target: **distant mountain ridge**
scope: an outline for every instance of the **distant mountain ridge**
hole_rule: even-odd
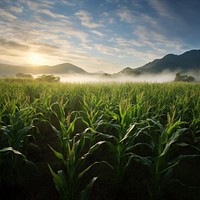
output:
[[[101,71],[94,73],[90,73],[81,68],[69,63],[65,63],[57,65],[51,66],[26,67],[22,67],[14,65],[2,64],[0,64],[0,76],[6,76],[15,75],[18,73],[24,73],[36,75],[37,74],[70,74],[89,75],[114,76],[137,76],[139,75],[148,73],[153,74],[161,73],[166,71],[173,72],[185,72],[196,72],[200,73],[200,50],[192,50],[184,53],[180,55],[169,54],[160,59],[156,59],[142,66],[137,68],[132,69],[134,68],[127,67],[117,73],[112,74],[108,74]]]
[[[125,69],[127,70],[127,71],[126,75],[131,74],[151,73],[160,73],[165,71],[176,72],[178,71],[183,73],[193,71],[200,71],[200,50],[190,50],[192,51],[188,51],[180,55],[169,54],[160,59],[155,59],[155,60],[144,65],[140,67],[134,69],[130,68],[126,68],[124,69],[117,74],[125,73],[124,72]]]
[[[17,73],[22,73],[39,74],[84,74],[84,75],[89,73],[87,72],[81,68],[69,63],[65,63],[61,64],[52,66],[46,66],[28,67],[22,67],[13,65],[1,64],[0,65],[0,75],[14,75]]]
[[[127,67],[125,68],[119,72],[114,74],[116,76],[128,76],[126,75],[131,76],[137,76],[141,74],[142,73],[137,70],[138,69],[133,69],[129,67]]]

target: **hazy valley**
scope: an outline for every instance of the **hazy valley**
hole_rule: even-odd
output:
[[[129,81],[140,82],[164,82],[173,81],[177,73],[185,74],[190,76],[194,76],[195,80],[199,80],[200,70],[200,50],[192,50],[184,53],[180,55],[169,54],[160,59],[156,59],[140,67],[136,68],[126,67],[122,70],[116,73],[109,74],[105,72],[101,71],[95,73],[91,73],[81,68],[70,63],[63,63],[58,65],[48,66],[23,67],[14,65],[0,64],[0,77],[7,77],[14,76],[18,73],[30,74],[34,77],[43,74],[52,74],[60,77],[62,82],[97,82],[114,81],[125,82]]]

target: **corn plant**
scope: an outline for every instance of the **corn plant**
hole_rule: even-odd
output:
[[[91,147],[86,145],[86,138],[84,133],[80,134],[73,134],[74,130],[75,122],[78,120],[76,116],[72,122],[66,119],[64,108],[63,106],[59,106],[60,110],[60,115],[55,114],[59,119],[59,129],[52,125],[53,129],[58,136],[61,149],[61,152],[57,151],[51,147],[50,147],[53,152],[58,159],[60,159],[64,166],[62,167],[65,169],[59,170],[56,174],[50,166],[49,167],[51,173],[53,177],[54,184],[60,195],[61,199],[66,200],[73,200],[80,199],[84,200],[89,199],[90,190],[94,183],[97,177],[93,177],[90,181],[86,186],[82,185],[83,183],[83,176],[89,171],[91,167],[100,162],[93,162],[87,165],[87,157],[101,145],[104,141],[97,143]]]
[[[148,165],[152,175],[152,181],[150,185],[151,195],[151,199],[155,200],[162,199],[162,195],[163,195],[166,187],[172,180],[172,172],[174,167],[178,165],[180,161],[189,157],[195,157],[199,155],[186,155],[176,154],[175,147],[179,144],[179,140],[181,136],[187,129],[182,127],[185,123],[180,120],[181,119],[175,120],[174,118],[174,114],[171,118],[168,114],[168,124],[166,125],[161,124],[158,120],[154,119],[147,119],[149,126],[143,129],[143,133],[149,136],[151,142],[149,146],[152,150],[153,155],[148,157],[150,162],[145,163]]]
[[[97,133],[99,128],[102,124],[103,122],[102,117],[103,119],[103,113],[102,108],[101,110],[103,104],[101,99],[99,101],[94,97],[96,96],[92,96],[92,98],[88,100],[91,102],[87,102],[86,98],[85,100],[84,98],[83,105],[83,111],[79,112],[81,116],[81,118],[83,122],[86,126],[86,128],[85,132],[90,139],[91,144],[94,144]]]
[[[89,199],[90,191],[93,185],[97,178],[98,177],[93,177],[90,181],[85,187],[83,184],[83,178],[85,174],[89,171],[92,166],[98,163],[99,162],[93,162],[93,163],[86,166],[86,158],[93,150],[96,146],[93,146],[85,155],[80,151],[84,151],[85,141],[85,137],[84,135],[80,136],[77,135],[70,139],[66,145],[66,152],[67,154],[65,158],[62,154],[51,147],[51,149],[54,153],[56,157],[60,159],[64,165],[63,168],[65,169],[61,170],[59,170],[56,174],[50,166],[49,167],[51,173],[53,177],[54,184],[60,195],[61,199],[66,200],[74,200],[78,199],[85,200]]]
[[[59,128],[57,128],[49,121],[50,124],[54,131],[58,137],[62,155],[66,158],[67,154],[67,150],[66,146],[67,146],[70,139],[73,135],[74,134],[75,124],[78,119],[76,116],[76,112],[74,118],[71,122],[71,115],[72,117],[73,113],[68,113],[68,114],[66,117],[65,108],[68,102],[69,101],[67,101],[63,104],[56,103],[52,104],[50,109],[53,113],[55,116],[58,123]],[[56,108],[56,112],[55,110]]]
[[[137,145],[136,141],[139,135],[139,131],[135,131],[135,127],[137,124],[135,121],[134,117],[136,113],[135,111],[135,107],[130,106],[130,105],[123,109],[121,105],[119,105],[118,110],[118,112],[114,112],[109,110],[107,110],[107,114],[111,117],[111,121],[103,123],[107,128],[107,132],[105,133],[99,133],[100,136],[105,138],[106,143],[109,150],[111,154],[111,158],[114,160],[109,164],[111,164],[113,168],[113,172],[114,182],[116,184],[120,184],[124,177],[124,176],[128,169],[130,165],[132,160],[135,160],[143,162],[143,163],[148,161],[146,158],[141,156],[134,153],[134,149],[136,146],[143,145],[142,143],[138,144]]]
[[[30,163],[23,152],[25,152],[25,148],[27,147],[28,143],[28,138],[31,136],[30,131],[35,128],[33,124],[34,116],[34,110],[30,108],[19,108],[15,105],[12,105],[12,109],[13,108],[11,113],[7,113],[7,106],[9,105],[5,105],[2,113],[1,114],[1,119],[0,142],[0,163],[2,182],[6,182],[6,180],[12,181],[15,186],[17,179],[20,169],[19,169],[21,161],[25,161],[26,163]]]

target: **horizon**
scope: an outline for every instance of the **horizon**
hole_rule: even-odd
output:
[[[185,0],[172,2],[168,0],[163,1],[147,0],[140,1],[136,0],[126,0],[122,2],[118,0],[104,0],[100,2],[95,0],[82,1],[74,0],[21,0],[11,1],[1,0],[0,5],[0,53],[1,51],[0,63],[22,66],[52,66],[64,63],[69,63],[81,68],[88,72],[92,73],[100,70],[109,73],[117,72],[127,67],[134,68],[140,67],[149,62],[151,62],[155,59],[161,58],[169,53],[179,55],[191,49],[199,49],[200,43],[199,37],[200,31],[199,12],[200,6],[200,2],[196,0],[189,1]]]
[[[191,49],[178,55],[169,53],[165,55],[161,58],[154,59],[154,60],[147,63],[142,66],[134,68],[129,67],[125,67],[120,70],[116,72],[111,72],[109,73],[105,71],[101,70],[90,72],[86,70],[85,69],[75,65],[72,63],[62,63],[54,65],[44,65],[26,66],[14,65],[10,64],[0,63],[0,66],[4,65],[9,66],[21,68],[26,69],[30,68],[36,72],[37,72],[37,68],[41,68],[39,69],[40,71],[42,67],[52,67],[56,68],[58,65],[59,67],[65,65],[66,69],[67,69],[70,67],[79,68],[79,69],[84,71],[89,75],[99,75],[103,73],[103,74],[112,75],[117,74],[126,69],[133,69],[133,70],[141,68],[151,63],[153,63],[158,60],[161,60],[170,55],[177,56],[179,57],[180,56],[188,54],[195,51],[200,51],[200,49]],[[162,75],[162,77],[169,76],[170,74],[170,77],[175,76],[176,73],[180,73],[180,69],[177,68],[175,71],[173,69],[172,72],[169,68],[165,67],[167,68],[161,69],[160,73],[156,72],[156,76],[158,74]],[[145,73],[149,76],[155,76],[155,73],[150,71],[150,72]],[[59,72],[57,75],[61,74],[62,75],[66,76],[67,74],[70,76],[72,75],[68,74],[68,71],[66,75],[65,72],[61,73]],[[131,76],[131,74],[129,78],[129,74],[125,75],[125,78],[129,79]],[[144,76],[142,75],[138,75],[138,77],[146,77],[146,75]],[[191,72],[194,73],[194,71],[193,70],[189,71],[185,73]],[[170,78],[167,78],[167,81],[172,80],[172,78],[168,79]],[[124,80],[119,80],[119,82],[124,82]],[[97,76],[97,80],[94,82],[98,81],[99,78]],[[78,78],[73,75],[75,79],[77,79]],[[137,82],[141,80],[139,79],[135,81]],[[87,77],[90,79],[91,79],[91,77]],[[107,80],[105,81],[108,81],[108,78],[106,78]],[[33,75],[31,72],[29,73]],[[79,73],[76,75],[80,75]],[[77,73],[75,72],[74,72],[75,74]],[[72,82],[74,82],[73,81],[69,81]],[[135,78],[137,79],[136,76]],[[39,72],[38,74],[40,74]],[[85,79],[84,77],[83,79]],[[144,78],[143,80],[145,80]],[[89,82],[91,82],[90,80]],[[151,80],[150,82],[152,82]],[[163,76],[164,75],[166,76]],[[148,78],[149,80],[149,77]]]

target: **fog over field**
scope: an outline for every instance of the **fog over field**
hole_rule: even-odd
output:
[[[107,77],[103,75],[57,75],[61,78],[60,81],[63,82],[77,83],[100,82],[149,82],[153,83],[154,82],[158,83],[174,81],[175,75],[174,73],[167,72],[169,73],[153,74],[149,74],[137,76],[133,77],[134,76],[109,76]]]

